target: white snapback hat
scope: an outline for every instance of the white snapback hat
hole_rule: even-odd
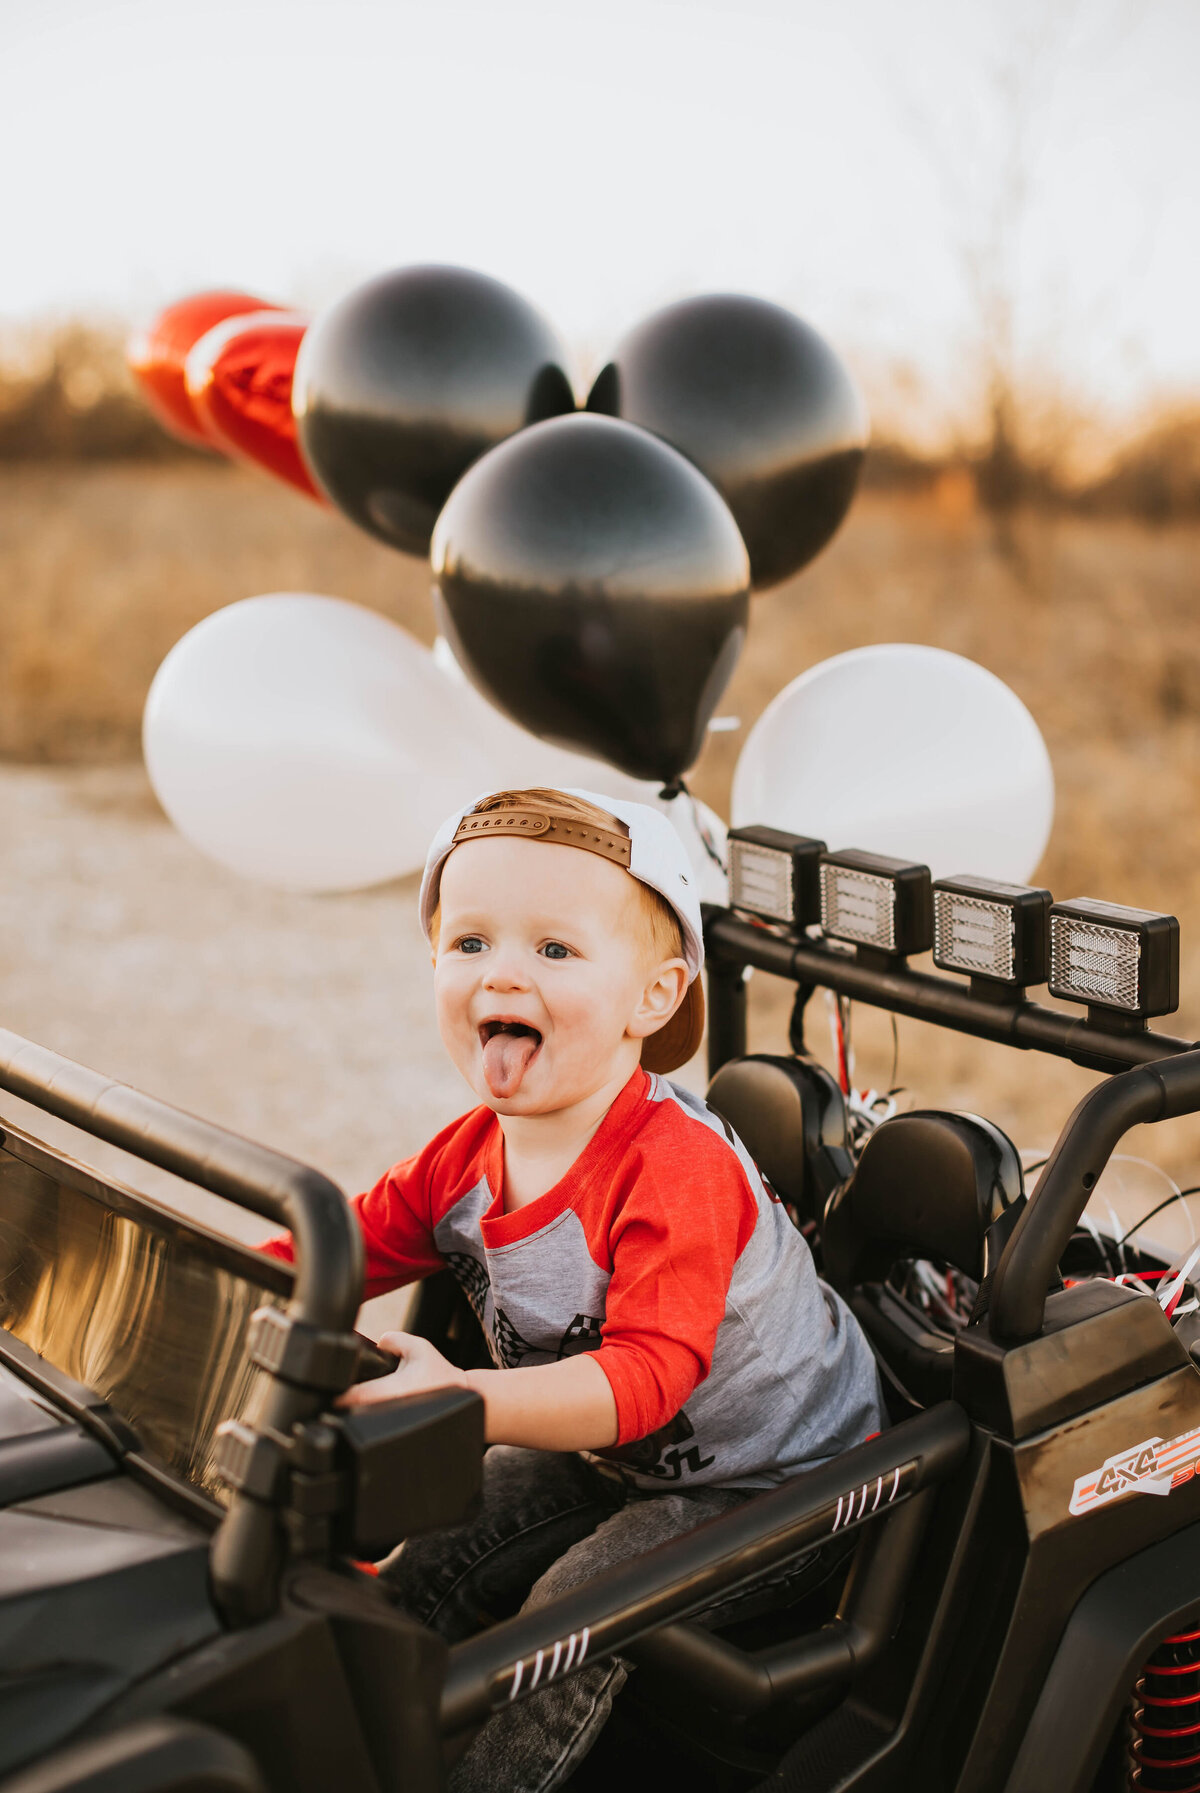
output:
[[[680,837],[666,816],[648,805],[608,797],[582,789],[564,787],[561,794],[586,801],[613,818],[619,827],[612,830],[594,827],[554,803],[555,791],[513,791],[520,804],[492,809],[485,807],[494,793],[486,793],[444,820],[430,847],[420,888],[419,905],[421,925],[428,940],[439,897],[441,868],[450,851],[467,840],[512,836],[591,851],[618,864],[664,899],[679,921],[689,984],[683,1003],[663,1028],[645,1039],[641,1059],[647,1069],[666,1072],[687,1062],[699,1045],[704,1023],[703,990],[697,978],[705,959],[698,882]]]

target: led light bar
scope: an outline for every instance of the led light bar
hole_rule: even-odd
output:
[[[932,942],[931,874],[927,866],[855,850],[823,855],[820,864],[820,921],[823,932],[832,937],[893,956],[908,956],[928,950]]]
[[[1053,995],[1106,1010],[1115,1010],[1140,1020],[1172,1012],[1178,1005],[1179,967],[1179,923],[1174,916],[1085,899],[1053,904],[1050,913],[1050,990]]]
[[[933,885],[934,963],[940,967],[1013,989],[1045,983],[1048,966],[1048,917],[1053,899],[1049,891],[969,875],[940,880]]]
[[[764,919],[784,923],[801,930],[818,920],[820,909],[818,867],[826,843],[763,826],[749,826],[731,830],[728,836],[730,906]]]

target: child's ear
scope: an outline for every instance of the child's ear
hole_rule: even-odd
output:
[[[682,1002],[687,988],[687,966],[683,959],[672,959],[659,965],[648,980],[626,1031],[633,1038],[644,1038],[657,1031],[671,1018]]]

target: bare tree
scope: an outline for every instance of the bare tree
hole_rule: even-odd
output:
[[[1082,0],[1041,0],[1031,9],[994,8],[995,39],[971,88],[971,109],[948,125],[944,115],[902,93],[898,98],[910,133],[937,180],[947,219],[949,245],[960,272],[971,321],[971,353],[976,371],[975,413],[958,443],[958,453],[973,467],[979,499],[995,520],[998,545],[1012,548],[1010,517],[1024,499],[1054,490],[1070,452],[1069,406],[1046,390],[1046,371],[1032,351],[1028,317],[1034,301],[1022,269],[1031,216],[1038,197],[1040,165],[1049,151],[1057,87],[1067,67],[1104,43],[1108,49],[1135,23],[1127,11],[1081,21]]]

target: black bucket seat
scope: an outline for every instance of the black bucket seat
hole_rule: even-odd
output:
[[[727,1061],[709,1083],[705,1100],[736,1132],[769,1184],[802,1223],[820,1223],[829,1196],[851,1175],[855,1164],[850,1150],[845,1102],[836,1079],[816,1061],[805,1056],[751,1055]]]
[[[824,1278],[843,1295],[861,1322],[883,1366],[896,1414],[951,1397],[954,1340],[888,1282],[897,1264],[919,1258],[954,1267],[979,1284],[990,1273],[1023,1204],[1023,1178],[1017,1149],[999,1128],[977,1116],[939,1111],[913,1111],[882,1122],[869,1137],[856,1164],[850,1148],[846,1104],[836,1080],[822,1065],[805,1056],[747,1055],[725,1063],[710,1082],[706,1100],[735,1130],[764,1175],[815,1241]]]
[[[954,1354],[953,1337],[934,1328],[925,1314],[888,1283],[892,1271],[901,1261],[923,1259],[959,1270],[979,1285],[991,1273],[1024,1203],[1022,1166],[1015,1146],[997,1126],[975,1115],[920,1109],[882,1122],[866,1141],[854,1171],[828,1202],[822,1228],[823,1275],[851,1306],[887,1371],[912,1403],[925,1406],[950,1397]]]

